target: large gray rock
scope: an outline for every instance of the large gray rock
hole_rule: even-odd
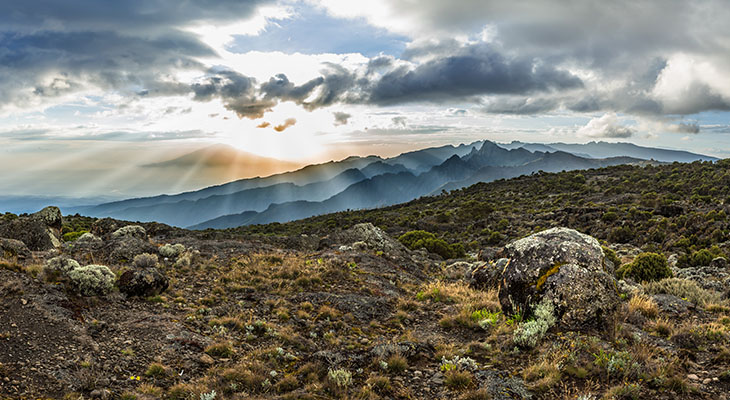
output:
[[[118,239],[127,238],[131,237],[143,240],[147,239],[147,235],[146,231],[142,226],[136,225],[128,225],[114,231],[111,235],[112,239]]]
[[[56,207],[47,207],[42,210],[34,214],[0,222],[0,237],[20,240],[31,250],[41,251],[50,250],[61,246],[60,236],[60,232],[62,225],[62,219],[60,210]]]
[[[578,330],[590,327],[602,326],[616,310],[619,304],[619,300],[615,278],[605,271],[603,250],[597,240],[589,236],[568,228],[553,228],[510,243],[503,250],[503,256],[509,259],[509,263],[505,266],[499,293],[500,302],[505,315],[521,312],[524,317],[530,317],[534,307],[544,299],[549,299],[553,304],[559,325],[565,329]]]
[[[30,257],[31,253],[27,246],[23,242],[19,240],[3,238],[0,238],[0,256],[7,259],[11,259],[16,258],[20,260],[23,260]]]
[[[354,226],[341,234],[340,241],[352,244],[356,242],[362,242],[370,249],[378,251],[382,251],[387,254],[400,253],[408,251],[402,244],[377,227],[370,223],[362,223]]]
[[[475,263],[468,275],[467,278],[471,287],[485,290],[494,289],[499,288],[505,267],[509,264],[510,260],[505,258],[501,258],[495,261],[486,262],[482,261]]]

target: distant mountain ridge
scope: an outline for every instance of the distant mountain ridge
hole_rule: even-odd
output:
[[[374,208],[409,201],[421,196],[437,194],[444,190],[458,189],[475,183],[515,177],[540,171],[555,172],[566,170],[587,169],[627,163],[645,163],[651,159],[662,162],[706,160],[717,160],[712,157],[681,151],[648,148],[626,143],[542,144],[515,142],[501,145],[490,141],[481,141],[468,144],[422,149],[386,159],[377,156],[359,157],[355,156],[339,161],[307,166],[298,170],[262,178],[244,179],[185,193],[126,200],[66,210],[96,217],[109,216],[120,219],[160,222],[195,229],[235,227],[244,224],[255,224],[281,222],[350,209]],[[624,153],[643,156],[636,157]]]

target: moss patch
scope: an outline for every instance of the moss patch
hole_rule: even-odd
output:
[[[558,272],[563,264],[565,263],[556,263],[554,266],[544,273],[537,279],[536,286],[536,290],[539,291],[545,283],[548,278],[552,275]]]

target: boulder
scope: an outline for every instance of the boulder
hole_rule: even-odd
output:
[[[660,310],[662,314],[667,314],[674,318],[684,316],[686,316],[690,311],[695,309],[694,304],[688,301],[673,295],[667,294],[653,294],[651,297],[654,302]]]
[[[147,235],[146,230],[142,226],[136,225],[128,225],[114,231],[111,235],[112,239],[135,238],[142,240],[147,240]]]
[[[560,327],[572,330],[581,330],[591,327],[604,326],[619,306],[619,298],[615,278],[605,271],[605,256],[600,245],[596,239],[571,229],[563,228],[553,228],[510,243],[502,251],[502,256],[510,261],[505,265],[499,292],[499,297],[503,312],[509,315],[519,312],[525,317],[531,317],[534,308],[544,299],[551,300]]]
[[[91,227],[91,233],[98,237],[100,237],[104,239],[108,239],[112,233],[121,228],[123,224],[119,221],[115,220],[111,218],[102,218],[104,219],[99,219],[94,222]]]
[[[381,251],[387,254],[404,253],[408,250],[402,244],[377,227],[370,223],[362,223],[356,225],[340,234],[339,240],[344,243],[353,244],[357,242],[363,242],[358,244],[358,247],[362,247],[364,243],[370,250]]]
[[[39,251],[44,251],[53,249],[61,246],[60,235],[60,231],[62,224],[62,219],[60,210],[56,207],[47,207],[42,210],[34,214],[0,222],[0,237],[14,239],[22,241],[30,250]]]
[[[476,262],[467,277],[467,278],[471,287],[484,290],[495,289],[499,287],[505,267],[509,264],[509,259],[501,258],[495,261],[485,262]]]
[[[723,257],[716,257],[711,261],[709,266],[712,267],[720,269],[727,269],[728,265],[727,259]]]
[[[136,296],[145,297],[154,296],[159,294],[166,290],[169,284],[169,279],[155,267],[125,271],[119,278],[118,286],[120,291],[130,297]]]
[[[38,219],[44,223],[47,227],[61,231],[63,224],[62,215],[60,209],[54,206],[50,206],[43,209],[32,215],[34,217]]]
[[[20,260],[23,260],[31,257],[31,253],[27,246],[23,242],[19,240],[3,238],[0,238],[0,257],[8,259],[16,258]]]

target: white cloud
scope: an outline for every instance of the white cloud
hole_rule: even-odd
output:
[[[580,136],[596,138],[627,138],[633,136],[636,130],[621,124],[616,113],[606,113],[603,116],[591,119],[585,126],[578,129],[577,134]]]

